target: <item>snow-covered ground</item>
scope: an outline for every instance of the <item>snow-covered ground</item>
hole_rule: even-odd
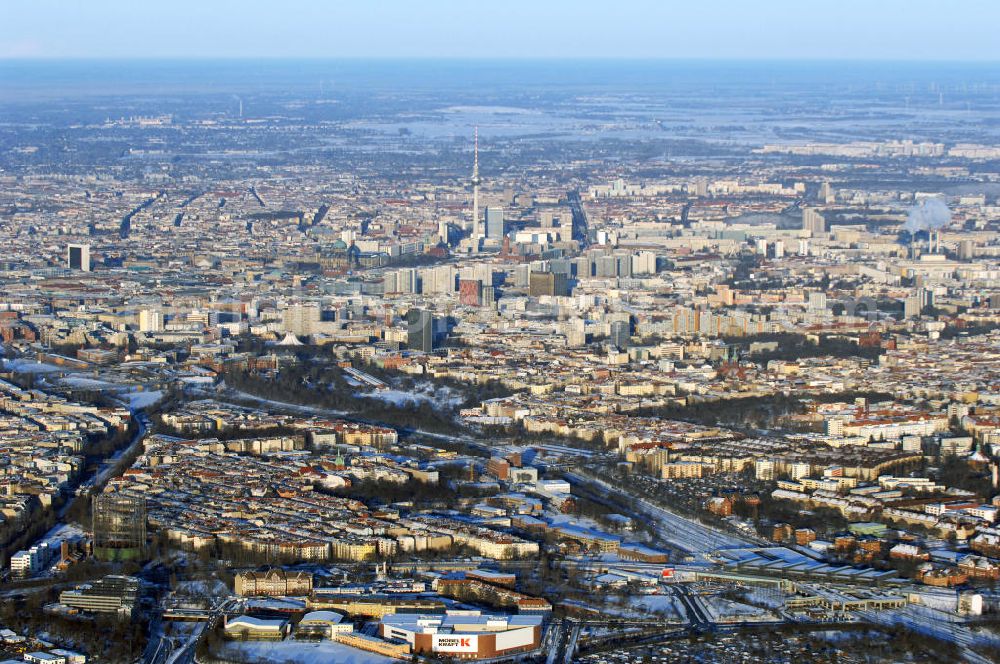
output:
[[[266,597],[254,597],[244,600],[248,611],[258,611],[290,612],[306,610],[306,604],[304,599],[297,599],[289,597],[274,598]]]
[[[612,636],[622,637],[623,642],[630,634],[637,634],[643,631],[639,628],[623,628],[617,625],[612,626],[586,626],[581,629],[581,634],[591,638],[600,638]]]
[[[641,611],[635,610],[626,606],[616,606],[602,602],[599,604],[591,604],[571,599],[567,599],[562,602],[570,606],[575,606],[590,611],[598,612],[605,615],[623,618],[649,618],[648,613]],[[554,587],[551,589],[556,592],[557,588]]]
[[[325,641],[317,643],[287,640],[275,643],[263,642],[229,642],[219,651],[222,656],[251,664],[269,662],[304,664],[390,664],[399,660],[363,651],[331,641]]]
[[[663,595],[650,595],[634,596],[630,597],[630,604],[635,608],[645,612],[653,613],[660,615],[669,620],[685,621],[687,615],[682,603],[675,596],[665,594]]]
[[[83,373],[71,373],[54,379],[55,383],[71,388],[102,391],[112,395],[125,402],[131,410],[138,410],[151,406],[163,398],[163,393],[159,391],[141,391],[134,385],[111,382],[94,378]],[[70,369],[22,358],[14,360],[3,360],[2,364],[4,369],[20,373],[41,374],[68,373]],[[50,376],[46,381],[53,381]]]
[[[117,386],[115,384],[79,375],[71,375],[59,379],[60,383],[66,385],[82,389],[93,389],[98,390],[109,389],[113,389]]]
[[[212,579],[210,580],[195,580],[179,582],[174,590],[176,594],[180,596],[209,597],[228,597],[232,595],[227,585],[219,579]]]
[[[53,556],[46,567],[30,575],[33,577],[49,577],[53,574],[52,567],[60,560],[60,547],[63,540],[77,540],[85,537],[85,533],[76,525],[63,523],[54,526],[43,536],[33,543],[35,545],[47,544]]]
[[[296,412],[329,417],[337,417],[349,414],[348,411],[341,411],[314,406],[310,406],[302,405],[262,398],[248,392],[227,388],[227,394],[248,401],[260,404],[266,404],[276,408]],[[203,389],[198,389],[197,393],[203,396],[215,398],[216,394],[208,393]]]
[[[609,537],[608,533],[603,532],[602,527],[597,521],[589,517],[578,517],[573,515],[561,514],[551,514],[546,516],[550,523],[554,525],[570,527],[574,527],[582,529],[595,531]]]
[[[77,539],[85,536],[85,533],[78,527],[72,524],[63,523],[53,526],[37,543],[47,542],[50,547],[57,546],[65,539]]]
[[[720,597],[696,597],[711,621],[716,622],[759,620],[765,620],[774,618],[769,612],[760,608],[736,602]]]
[[[375,399],[399,406],[405,406],[409,404],[418,404],[426,402],[444,409],[454,408],[462,404],[464,400],[462,396],[447,386],[439,387],[427,382],[416,385],[414,389],[407,391],[390,389],[359,393],[359,397]]]
[[[785,603],[785,595],[781,593],[777,593],[763,588],[752,588],[745,596],[748,601],[753,603],[767,606],[773,609],[780,609],[784,607]]]
[[[138,410],[152,405],[159,401],[163,397],[163,393],[158,390],[153,391],[137,392],[130,392],[127,394],[129,407],[132,410]]]
[[[672,595],[641,595],[629,597],[629,602],[634,608],[644,611],[662,616],[668,620],[675,620],[682,621],[687,619],[687,614],[681,601]]]
[[[21,373],[44,373],[67,372],[67,368],[49,364],[41,363],[33,360],[25,359],[5,360],[2,361],[4,369]]]
[[[114,383],[86,377],[81,375],[71,375],[59,379],[59,383],[75,388],[101,390],[111,394],[126,402],[131,410],[137,410],[151,406],[163,398],[163,392],[158,390],[144,391],[139,390],[134,386]]]

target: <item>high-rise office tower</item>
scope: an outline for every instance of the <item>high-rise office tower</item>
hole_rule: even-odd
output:
[[[69,244],[67,250],[67,267],[71,270],[77,270],[87,272],[91,271],[90,245],[78,244]]]
[[[627,350],[631,334],[630,325],[629,321],[623,321],[619,320],[611,323],[610,328],[610,342],[617,350],[622,351]]]
[[[545,228],[570,227],[572,223],[572,214],[570,210],[561,208],[557,209],[550,209],[542,210],[539,215],[539,226]]]
[[[398,271],[397,281],[399,292],[407,294],[414,294],[418,292],[418,276],[415,268],[403,268]]]
[[[460,279],[459,284],[459,302],[464,305],[478,307],[483,305],[483,282],[477,279]]]
[[[964,260],[972,260],[974,256],[975,248],[974,242],[971,240],[961,240],[958,245],[958,251],[957,251],[959,259]]]
[[[490,264],[482,263],[462,268],[459,273],[460,279],[479,280],[485,286],[493,286],[493,270]]]
[[[596,276],[601,277],[614,277],[619,276],[618,270],[619,266],[618,258],[613,255],[605,255],[603,256],[599,256],[596,261]]]
[[[532,273],[532,268],[531,264],[521,264],[514,267],[514,283],[515,287],[522,288],[529,287],[530,281],[530,276]]]
[[[139,318],[139,328],[141,332],[162,332],[164,328],[164,316],[161,311],[153,309],[145,309],[140,311]]]
[[[298,303],[288,306],[283,313],[283,323],[285,331],[297,335],[310,335],[317,332],[321,318],[321,311],[318,304],[304,304]]]
[[[493,207],[488,207],[485,213],[485,224],[486,238],[492,240],[498,240],[502,239],[505,230],[504,213],[503,208]]]
[[[407,334],[407,346],[412,350],[416,350],[428,353],[432,352],[434,347],[434,318],[431,312],[420,309],[410,309],[405,317],[408,323]]]
[[[687,188],[689,193],[699,197],[708,197],[708,181],[704,178],[697,178],[694,182],[690,183]]]
[[[617,276],[628,277],[632,276],[632,261],[630,255],[617,255],[615,257],[617,264],[615,271]]]
[[[808,298],[808,309],[813,312],[820,312],[825,310],[827,306],[827,297],[825,293],[821,292],[810,292]]]
[[[591,256],[581,256],[572,260],[575,265],[575,273],[578,278],[589,278],[594,276],[595,262]]]
[[[385,295],[399,293],[399,286],[398,273],[389,271],[383,275],[383,294]]]
[[[529,296],[533,297],[546,296],[569,296],[569,286],[566,274],[558,274],[550,272],[531,272],[529,275]]]
[[[577,347],[585,345],[586,341],[586,334],[585,321],[580,318],[575,318],[564,324],[564,331],[566,338],[566,345],[572,347]]]
[[[810,208],[803,208],[802,213],[802,229],[809,231],[814,235],[821,234],[826,232],[826,222],[824,217],[817,210]]]
[[[656,256],[653,252],[647,251],[643,251],[631,257],[631,274],[636,275],[646,275],[655,274],[657,270],[656,262]]]
[[[426,294],[449,293],[455,292],[456,286],[457,270],[451,266],[441,266],[434,268],[425,268],[419,272],[419,291]]]
[[[904,299],[904,318],[912,318],[919,317],[925,308],[934,306],[934,292],[925,288],[918,288],[914,293]]]

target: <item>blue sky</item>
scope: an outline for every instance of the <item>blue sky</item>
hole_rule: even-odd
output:
[[[350,2],[343,0],[0,0],[0,58],[395,57],[547,57],[831,59],[1000,60],[1000,39],[996,39],[996,26],[1000,25],[1000,0],[361,0]]]

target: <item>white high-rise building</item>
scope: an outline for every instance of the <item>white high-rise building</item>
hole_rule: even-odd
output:
[[[292,304],[285,309],[283,313],[283,323],[285,331],[297,335],[311,335],[318,331],[321,318],[320,307],[316,304]]]
[[[459,271],[459,278],[469,280],[477,280],[486,285],[493,286],[493,275],[492,266],[484,263],[474,265],[465,267]]]
[[[646,251],[642,251],[632,257],[631,262],[632,262],[631,271],[633,275],[656,274],[656,255],[652,252]]]
[[[87,272],[91,271],[91,266],[90,245],[82,244],[69,244],[67,250],[67,267],[71,270],[77,270]]]
[[[397,276],[397,281],[398,291],[405,294],[413,294],[418,292],[418,280],[416,268],[403,268],[398,271]]]
[[[11,556],[10,561],[11,573],[14,578],[27,578],[34,570],[34,561],[32,555],[27,551],[21,550]]]
[[[422,282],[422,292],[426,294],[443,293],[451,293],[456,291],[456,283],[457,271],[454,267],[448,266],[438,266],[440,267],[425,269],[420,271],[420,278]]]
[[[566,337],[566,345],[572,347],[578,347],[586,344],[586,336],[585,321],[580,318],[575,318],[563,324],[563,330]]]
[[[139,316],[139,331],[147,333],[163,332],[164,327],[164,315],[161,311],[153,309],[145,309],[140,311]]]

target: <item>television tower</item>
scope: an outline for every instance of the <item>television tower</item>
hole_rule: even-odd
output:
[[[473,213],[472,238],[474,242],[478,241],[480,234],[479,205],[479,188],[481,181],[479,174],[478,157],[478,126],[475,127],[474,152],[474,164],[471,182],[473,189]]]

